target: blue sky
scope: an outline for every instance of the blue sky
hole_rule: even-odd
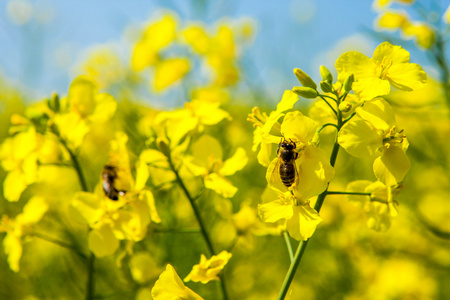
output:
[[[33,11],[30,21],[23,25],[15,24],[8,13],[8,6],[11,1],[1,1],[0,6],[0,68],[3,75],[28,87],[36,97],[44,97],[54,91],[64,94],[73,76],[72,69],[85,50],[99,44],[121,44],[124,38],[124,32],[131,26],[137,27],[161,9],[169,9],[177,13],[182,21],[199,20],[208,23],[213,23],[225,17],[232,19],[247,17],[254,19],[257,25],[257,35],[251,47],[247,49],[244,61],[251,66],[250,74],[256,85],[260,85],[271,95],[281,95],[283,90],[297,83],[291,69],[299,67],[311,74],[314,78],[319,79],[319,65],[323,64],[332,69],[335,60],[341,52],[352,49],[360,51],[370,56],[373,50],[380,41],[372,38],[367,33],[367,29],[372,29],[377,14],[371,7],[371,1],[329,0],[286,0],[278,1],[260,0],[244,1],[240,0],[224,1],[189,0],[153,1],[144,0],[124,1],[115,0],[103,1],[98,0],[84,1],[29,0]],[[424,61],[425,55],[419,51],[410,55],[418,62]]]

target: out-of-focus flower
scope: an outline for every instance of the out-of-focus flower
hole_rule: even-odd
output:
[[[194,265],[190,273],[184,278],[184,282],[194,281],[195,282],[200,282],[205,284],[213,280],[220,280],[218,275],[226,265],[231,258],[232,254],[226,251],[222,251],[220,254],[214,255],[208,260],[205,255],[201,254],[200,263],[196,265]]]
[[[131,274],[134,280],[140,284],[144,284],[157,277],[162,271],[155,260],[155,258],[150,255],[146,252],[139,252],[133,254],[130,260],[129,265]]]
[[[428,49],[433,46],[436,40],[435,32],[431,26],[425,23],[421,22],[413,22],[411,23],[407,23],[402,27],[402,31],[406,36],[414,39],[419,46],[425,49]]]
[[[376,97],[389,94],[390,90],[390,85],[404,91],[411,91],[421,88],[426,82],[427,77],[421,66],[413,63],[409,63],[409,53],[401,47],[392,45],[388,42],[382,42],[375,50],[371,59],[363,54],[355,51],[347,52],[341,55],[337,60],[335,66],[338,72],[338,78],[342,83],[350,74],[354,74],[353,91],[363,100],[370,100]]]
[[[177,22],[175,16],[166,14],[159,20],[148,26],[141,38],[134,47],[131,62],[133,71],[138,72],[150,67],[154,67],[154,73],[152,79],[152,86],[155,92],[160,92],[166,89],[184,77],[188,73],[190,66],[188,59],[180,57],[164,57],[161,52],[173,42],[176,37]]]
[[[90,76],[96,80],[100,88],[106,88],[111,86],[124,80],[126,75],[125,67],[120,58],[109,45],[103,45],[101,46],[90,49],[85,58],[77,69],[79,73]]]
[[[159,278],[156,282],[151,292],[151,294],[154,300],[202,300],[204,299],[183,284],[183,282],[176,272],[172,265],[168,264],[165,271],[162,272]]]
[[[289,90],[286,90],[275,111],[273,111],[268,115],[265,113],[261,113],[258,107],[253,108],[247,119],[248,121],[252,122],[255,129],[253,135],[253,145],[252,150],[256,152],[260,145],[260,150],[257,156],[258,161],[261,165],[266,166],[270,165],[272,154],[272,144],[279,143],[282,137],[280,132],[281,128],[281,125],[278,121],[281,117],[285,115],[284,112],[292,108],[299,98],[295,93]]]
[[[94,122],[105,122],[113,116],[117,107],[117,103],[111,95],[106,93],[99,93],[97,83],[91,78],[87,76],[79,76],[71,83],[67,97],[61,99],[61,107],[59,113],[55,114],[53,121],[56,127],[57,134],[69,145],[71,149],[75,149],[80,146],[85,136],[90,129],[90,125]]]
[[[297,198],[289,191],[284,193],[279,192],[278,199],[267,203],[258,205],[259,215],[264,222],[274,223],[280,221],[285,221],[286,230],[288,231],[290,236],[299,241],[306,240],[312,236],[317,226],[322,220],[322,219],[314,208],[310,208],[309,201],[303,201]]]
[[[389,6],[391,3],[396,2],[400,4],[409,5],[413,4],[416,1],[414,0],[374,0],[372,5],[374,9],[379,10],[380,10]]]
[[[447,24],[449,24],[450,22],[450,6],[449,6],[444,13],[442,17],[443,21]]]
[[[168,46],[176,37],[176,30],[177,24],[174,16],[166,15],[159,20],[149,25],[144,32],[140,41],[134,47],[132,58],[132,67],[134,71],[141,71],[146,67],[154,65],[159,59],[158,53],[164,48]]]
[[[193,49],[197,53],[205,57],[205,61],[213,70],[215,74],[213,84],[222,87],[234,84],[239,78],[239,73],[236,62],[237,57],[237,53],[232,30],[228,25],[220,25],[215,36],[211,36],[201,25],[192,25],[183,30],[183,35],[185,40]]]
[[[203,135],[192,145],[192,156],[186,158],[185,162],[187,167],[195,176],[203,176],[204,184],[206,188],[213,190],[224,197],[229,198],[233,197],[237,190],[228,179],[224,177],[234,175],[238,171],[244,168],[248,160],[245,150],[242,148],[238,148],[233,156],[223,162],[222,157],[222,150],[220,145],[216,139],[207,135]]]
[[[94,193],[80,192],[75,195],[71,205],[79,215],[78,219],[85,220],[91,229],[88,241],[90,250],[97,256],[100,257],[111,255],[116,251],[119,245],[119,240],[141,241],[146,235],[148,226],[152,221],[158,223],[161,221],[156,210],[153,194],[146,188],[142,184],[145,180],[138,181],[139,185],[135,185],[132,178],[129,166],[129,160],[126,146],[127,138],[123,133],[118,133],[116,140],[111,141],[111,149],[110,160],[114,167],[117,167],[118,173],[115,184],[125,191],[123,196],[121,195],[117,201],[113,201],[104,194],[99,185]],[[138,169],[137,177],[142,178],[139,173],[142,169]]]
[[[343,126],[339,133],[338,140],[339,144],[350,154],[356,157],[365,157],[377,155],[373,165],[374,172],[377,178],[387,185],[392,186],[402,181],[409,168],[410,164],[409,160],[405,153],[408,147],[408,143],[402,129],[398,130],[395,123],[395,116],[392,108],[383,98],[378,98],[370,102],[366,102],[364,106],[356,109],[357,116]]]
[[[185,108],[167,112],[162,112],[157,115],[154,122],[155,128],[158,132],[158,136],[170,138],[170,147],[175,147],[185,139],[188,134],[194,131],[199,132],[203,131],[205,125],[210,126],[218,123],[225,119],[231,120],[231,117],[228,112],[220,108],[220,102],[214,102],[194,99],[190,102],[185,103]]]
[[[36,131],[34,127],[30,126],[27,130],[19,133],[12,137],[7,138],[0,146],[0,158],[2,166],[8,173],[3,183],[3,191],[5,199],[9,201],[18,201],[23,191],[31,184],[37,181],[37,168],[38,170],[37,157],[38,139]]]
[[[352,181],[347,186],[346,191],[351,192],[363,192],[370,193],[370,196],[354,195],[347,195],[348,200],[361,206],[366,214],[367,220],[367,226],[371,229],[378,231],[385,231],[390,227],[392,218],[397,216],[398,214],[397,210],[395,206],[396,202],[392,199],[400,192],[404,185],[387,186],[380,181],[372,182],[365,180]]]
[[[397,11],[392,10],[381,13],[378,17],[376,24],[378,27],[383,28],[390,30],[396,30],[402,28],[404,25],[409,23],[409,16],[406,12],[402,11]]]
[[[13,219],[5,215],[2,216],[0,227],[0,232],[6,232],[6,235],[3,241],[3,244],[5,253],[8,257],[8,263],[12,271],[17,272],[20,270],[19,263],[22,255],[23,247],[23,240],[25,237],[33,234],[35,224],[39,222],[48,209],[48,205],[42,197],[36,196],[30,199],[24,207],[22,213],[18,215]]]

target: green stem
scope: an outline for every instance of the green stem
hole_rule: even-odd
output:
[[[354,192],[338,191],[328,191],[327,194],[330,195],[358,195],[367,196],[371,196],[371,193],[365,192]]]
[[[289,254],[289,255],[291,262],[291,264],[294,259],[294,255],[290,239],[289,235],[287,231],[283,231],[283,235]]]
[[[79,162],[77,157],[76,156],[71,150],[68,146],[66,142],[63,138],[58,135],[59,139],[61,143],[67,151],[68,152],[74,167],[77,173],[80,184],[82,190],[87,192],[88,190],[87,184],[85,179]]]
[[[88,277],[86,283],[86,294],[85,298],[86,300],[90,300],[94,299],[94,266],[95,256],[92,252],[88,259],[88,266],[87,264],[88,270]]]
[[[276,300],[281,300],[285,299],[296,272],[308,243],[309,239],[305,241],[301,241],[297,248],[293,261],[291,263],[288,271],[283,282],[282,287],[278,296]],[[326,197],[328,192],[328,184],[325,190],[319,195],[315,204],[314,209],[319,213]],[[337,137],[334,145],[332,151],[330,158],[330,166],[334,167],[340,147],[337,141]],[[337,123],[338,132],[343,125],[342,118],[342,114],[339,108],[339,97],[337,94],[337,106],[338,108],[337,113],[338,125]]]
[[[176,177],[176,180],[183,191],[189,202],[192,208],[200,228],[200,231],[207,245],[208,250],[210,255],[215,255],[217,254],[214,249],[211,239],[207,231],[202,217],[193,197],[191,195],[175,167],[171,158],[170,152],[167,156],[169,165]],[[220,283],[224,300],[228,300],[226,284],[223,275],[221,277]]]
[[[450,77],[450,73],[447,62],[445,52],[445,43],[441,35],[437,33],[436,38],[436,46],[434,54],[436,61],[441,72],[441,79],[444,90],[445,97],[447,105],[447,106],[450,110],[450,83],[449,81]]]
[[[81,257],[85,259],[87,259],[87,256],[79,251],[77,248],[67,243],[48,236],[40,233],[39,233],[36,232],[31,235],[33,236],[41,239],[59,246],[70,250],[75,252],[76,253]]]
[[[323,125],[315,132],[320,133],[325,127],[332,126],[339,130],[338,126],[335,124],[331,123],[327,123]]]
[[[335,115],[339,114],[338,113],[326,99],[325,99],[324,95],[319,94],[319,97],[328,105]]]
[[[68,146],[65,140],[61,137],[57,128],[54,128],[52,131],[56,134],[59,140],[63,146],[69,154],[74,167],[78,176],[78,177],[82,191],[88,192],[88,187],[79,162],[78,159],[71,149]],[[87,272],[88,272],[87,276],[86,287],[86,294],[85,299],[88,300],[94,299],[94,264],[95,256],[91,251],[88,259]]]

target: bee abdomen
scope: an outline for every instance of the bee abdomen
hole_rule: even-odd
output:
[[[280,166],[280,178],[282,182],[286,187],[290,187],[295,181],[295,165],[292,163],[282,163]]]

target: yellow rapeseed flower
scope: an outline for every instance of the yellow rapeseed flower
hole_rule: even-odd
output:
[[[220,254],[214,255],[208,260],[205,255],[201,254],[200,263],[196,265],[194,265],[190,273],[184,278],[184,282],[194,281],[195,282],[200,282],[205,284],[213,280],[220,280],[218,275],[226,265],[231,258],[232,254],[226,251],[222,251]]]
[[[25,236],[33,234],[35,224],[39,222],[48,209],[48,205],[42,197],[36,196],[30,199],[24,207],[22,213],[18,215],[13,219],[3,214],[0,224],[0,232],[5,232],[7,233],[3,241],[3,244],[5,253],[8,257],[8,263],[12,271],[17,272],[20,270],[19,263],[22,255],[23,247],[22,243]]]
[[[426,82],[427,76],[420,65],[409,62],[409,53],[401,47],[392,45],[388,42],[383,42],[374,51],[372,58],[369,58],[363,54],[355,51],[346,52],[337,59],[335,66],[338,72],[338,79],[343,82],[350,74],[354,74],[353,91],[363,100],[369,100],[376,97],[389,94],[391,85],[396,88],[405,91],[411,91],[421,88]]]
[[[392,186],[402,181],[409,168],[410,162],[405,152],[408,147],[408,143],[402,129],[398,130],[396,126],[394,112],[391,106],[383,98],[377,98],[356,109],[357,115],[349,122],[344,125],[340,131],[338,137],[339,144],[350,154],[356,157],[363,157],[376,156],[373,166],[374,172],[378,179],[387,185]]]
[[[183,284],[183,282],[176,272],[172,265],[168,264],[166,267],[165,271],[162,272],[155,284],[151,292],[151,294],[154,300],[202,300],[204,299]]]

